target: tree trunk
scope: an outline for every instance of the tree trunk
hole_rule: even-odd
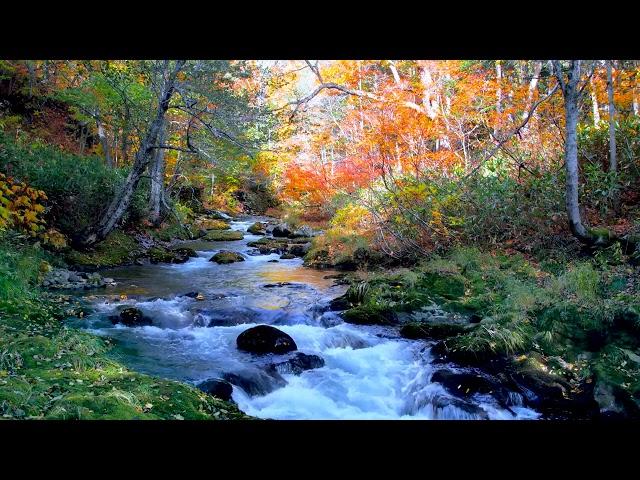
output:
[[[174,92],[177,75],[185,63],[184,59],[175,62],[173,70],[169,70],[169,61],[164,62],[163,74],[164,80],[155,117],[148,126],[146,133],[136,154],[133,166],[125,182],[113,199],[105,212],[97,223],[82,233],[75,243],[82,247],[87,247],[104,239],[120,221],[127,210],[140,180],[148,165],[152,155],[157,147],[156,143],[163,125],[170,100]]]
[[[105,131],[102,123],[96,114],[96,122],[98,135],[103,151],[105,157],[105,161],[106,165],[112,168],[114,167],[114,163],[111,155],[111,151]]]
[[[577,127],[579,115],[578,102],[580,94],[578,87],[580,76],[580,60],[571,60],[570,65],[570,71],[566,83],[558,60],[553,63],[555,72],[562,89],[564,99],[565,115],[565,158],[566,180],[566,207],[570,229],[574,236],[584,243],[590,243],[591,238],[582,222],[579,204],[579,175],[578,170]]]
[[[612,70],[612,61],[607,61],[607,83],[609,119],[609,143],[610,157],[609,170],[615,173],[617,169],[616,137],[615,136],[615,111]]]
[[[596,90],[594,81],[592,76],[590,80],[590,90],[592,105],[593,116],[593,120],[594,126],[597,126],[600,121],[599,105],[598,103]]]
[[[121,161],[122,165],[126,165],[128,158],[129,136],[130,113],[128,107],[126,107],[125,112],[122,130],[121,151]]]
[[[494,127],[494,136],[498,139],[500,132],[500,128],[502,121],[501,115],[502,113],[502,68],[501,61],[497,60],[495,63],[497,88],[496,93],[496,123]]]
[[[151,181],[150,191],[149,208],[150,212],[149,217],[150,221],[156,226],[160,224],[161,216],[162,203],[164,192],[165,157],[165,150],[159,147],[155,152],[149,169]],[[166,136],[166,123],[165,121],[158,138],[158,145],[164,144]]]
[[[539,79],[543,64],[542,61],[534,61],[534,69],[532,77],[529,82],[527,98],[527,103],[523,113],[523,120],[525,119],[533,103],[535,91],[536,91]]]

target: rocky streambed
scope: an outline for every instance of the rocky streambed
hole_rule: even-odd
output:
[[[310,232],[294,232],[268,225],[269,219],[253,217],[231,221],[229,232],[237,232],[241,239],[199,240],[184,242],[179,246],[196,252],[183,263],[135,265],[108,269],[99,273],[116,282],[101,291],[83,291],[82,296],[94,311],[83,319],[70,319],[69,324],[112,339],[116,345],[114,353],[120,361],[140,371],[190,383],[215,396],[234,401],[247,414],[263,418],[290,419],[533,419],[541,417],[520,387],[474,367],[460,365],[438,355],[435,340],[413,340],[404,322],[390,321],[371,326],[343,314],[349,307],[343,296],[348,288],[340,282],[338,272],[305,268],[300,257],[308,247]],[[422,339],[420,329],[412,336]]]

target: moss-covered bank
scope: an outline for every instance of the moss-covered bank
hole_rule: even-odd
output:
[[[640,416],[640,284],[638,272],[624,263],[609,263],[601,259],[543,260],[526,259],[520,254],[506,254],[462,248],[440,257],[436,256],[411,268],[382,273],[360,272],[352,276],[351,285],[342,302],[343,307],[350,307],[343,315],[345,321],[362,324],[400,324],[400,333],[407,338],[439,341],[433,350],[437,357],[459,363],[485,367],[495,360],[508,361],[505,369],[514,368],[514,374],[538,378],[550,375],[555,377],[554,382],[568,382],[568,392],[589,390],[591,397],[597,399],[602,412]],[[536,362],[521,362],[534,357]]]

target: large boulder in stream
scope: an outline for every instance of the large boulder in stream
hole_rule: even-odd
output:
[[[206,241],[233,241],[242,240],[244,237],[242,232],[234,230],[210,230],[202,239]]]
[[[261,222],[256,222],[249,227],[248,226],[247,232],[256,235],[265,235],[266,233],[266,224]]]
[[[226,264],[245,261],[244,257],[240,254],[236,252],[228,251],[223,250],[213,255],[209,261],[215,262],[219,264]]]
[[[236,341],[238,349],[259,354],[274,353],[281,354],[297,350],[297,346],[292,337],[278,329],[268,325],[260,325],[248,329],[243,332],[237,337]]]
[[[292,235],[293,233],[288,224],[284,223],[275,226],[271,232],[274,238],[275,237],[288,237]]]
[[[197,385],[197,388],[209,394],[222,400],[228,401],[231,400],[233,389],[232,384],[225,380],[217,378],[213,378],[202,382]]]
[[[129,327],[134,327],[147,325],[151,325],[152,321],[149,317],[145,316],[141,310],[137,308],[133,307],[129,307],[120,311],[119,315],[109,317],[113,324],[120,323]]]

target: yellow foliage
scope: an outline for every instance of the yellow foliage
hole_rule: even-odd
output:
[[[20,231],[27,233],[32,236],[36,236],[44,227],[45,222],[42,216],[45,210],[44,206],[40,202],[46,200],[47,198],[44,192],[30,187],[23,182],[16,181],[12,178],[0,173],[0,230],[8,228],[14,228]]]

